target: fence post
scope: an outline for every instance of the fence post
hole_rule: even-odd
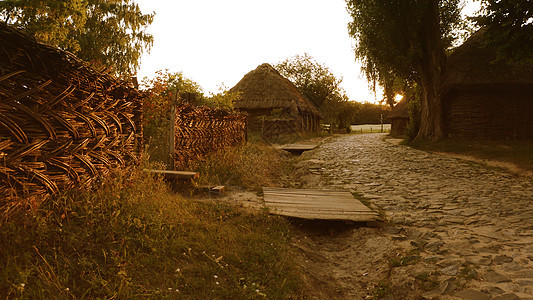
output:
[[[246,116],[245,121],[245,126],[244,130],[245,132],[244,131],[245,139],[245,143],[249,142],[248,141],[248,116]]]
[[[383,133],[383,114],[380,115],[381,127],[381,133]]]
[[[174,95],[171,103],[171,107],[169,119],[169,166],[171,170],[175,170],[175,134],[176,112],[176,108],[178,101],[179,93],[177,90]]]

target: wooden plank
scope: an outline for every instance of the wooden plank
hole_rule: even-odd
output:
[[[366,213],[375,213],[368,208],[358,207],[353,207],[345,206],[347,207],[319,206],[310,206],[303,204],[286,204],[282,205],[270,203],[264,203],[268,206],[280,210],[289,210],[294,209],[307,210],[311,210],[320,211],[318,210],[327,211],[348,211]]]
[[[375,221],[380,219],[377,215],[335,215],[313,214],[298,213],[288,212],[279,212],[278,215],[314,220],[318,219],[321,220],[343,220],[361,222]]]
[[[166,178],[187,179],[195,179],[199,178],[199,174],[198,172],[186,171],[180,171],[164,170],[144,169],[143,170],[144,172],[148,172],[149,173],[162,175],[166,177]]]
[[[266,191],[270,194],[277,195],[292,195],[299,196],[297,195],[304,196],[311,196],[315,195],[326,196],[343,197],[348,198],[354,198],[352,197],[354,196],[349,193],[329,192],[328,191],[322,192],[316,191],[311,191],[307,193],[303,192],[292,192],[272,191]]]
[[[317,194],[315,195],[300,195],[278,194],[274,194],[266,193],[267,197],[267,201],[280,202],[289,201],[294,202],[292,201],[315,202],[324,202],[325,200],[329,203],[333,203],[337,202],[342,203],[360,203],[360,201],[354,198],[351,195],[347,196],[338,197],[333,195],[326,195],[322,196]]]
[[[216,186],[212,188],[211,187],[211,192],[218,194],[224,194],[226,191],[226,187],[224,186]]]
[[[364,221],[374,221],[379,219],[378,215],[360,202],[360,201],[354,198],[352,194],[346,191],[290,189],[276,188],[269,188],[265,187],[263,190],[264,194],[265,206],[270,209],[270,213],[286,216],[310,219],[337,220]]]
[[[287,150],[287,149],[302,150],[312,150],[317,148],[318,146],[319,145],[315,145],[297,144],[289,144],[282,146],[282,149]]]
[[[377,215],[373,213],[369,212],[358,212],[348,211],[344,212],[340,211],[331,211],[309,210],[293,209],[289,210],[271,209],[268,211],[273,214],[280,214],[291,215],[289,214],[298,215],[304,214],[315,215],[320,215],[327,219],[327,216],[357,216],[376,217]]]
[[[321,202],[328,198],[330,202],[357,203],[358,201],[357,199],[345,197],[337,197],[333,195],[326,195],[322,196],[318,195],[295,195],[275,194],[268,194],[268,197],[272,199],[273,202],[283,201],[287,199],[290,201],[304,201],[306,202],[321,201]]]
[[[350,193],[345,191],[331,190],[306,189],[295,189],[279,188],[275,188],[265,187],[264,186],[263,191],[271,193],[293,194],[300,194],[305,195],[316,194],[325,195],[323,194],[340,195],[351,195]]]
[[[276,204],[270,203],[266,203],[266,205],[280,210],[285,210],[298,209],[305,210],[338,211],[348,211],[366,213],[375,213],[365,207],[342,207],[338,207],[328,206],[330,207],[322,206],[313,206],[302,204],[282,204],[274,203]]]
[[[323,204],[317,204],[301,202],[296,202],[292,203],[288,202],[281,202],[265,201],[265,204],[269,206],[282,208],[287,207],[292,207],[313,208],[317,209],[322,208],[330,208],[340,210],[348,210],[346,209],[357,211],[371,211],[367,206],[361,205],[352,205],[349,203],[345,203]]]

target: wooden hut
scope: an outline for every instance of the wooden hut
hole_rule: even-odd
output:
[[[400,102],[395,105],[388,117],[391,121],[391,130],[390,135],[394,137],[401,137],[405,135],[409,122],[408,101],[406,96]]]
[[[282,75],[270,65],[266,63],[259,66],[244,76],[229,92],[241,92],[241,99],[235,103],[235,108],[248,113],[249,117],[248,121],[250,130],[260,130],[262,125],[263,118],[271,116],[273,110],[278,110],[282,109],[282,113],[292,119],[300,132],[315,132],[319,130],[320,124],[321,114],[312,102],[300,92],[294,84]]]
[[[533,139],[533,66],[515,63],[511,64],[501,60],[497,60],[495,50],[490,48],[485,41],[483,29],[474,34],[462,45],[455,50],[448,58],[442,88],[444,127],[445,134],[449,137],[487,139]]]

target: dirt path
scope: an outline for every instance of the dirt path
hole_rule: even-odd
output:
[[[384,141],[382,134],[343,135],[330,140],[319,148],[303,154],[298,164],[297,185],[307,188],[327,188],[350,190],[359,194],[374,208],[383,212],[387,221],[380,229],[336,223],[300,222],[296,244],[302,252],[302,263],[311,292],[316,299],[368,299],[372,298],[403,299],[533,299],[533,182],[531,178],[517,176],[456,158],[423,152]]]

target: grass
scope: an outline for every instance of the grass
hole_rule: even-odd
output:
[[[533,146],[533,141],[499,140],[488,141],[462,140],[454,140],[447,139],[433,142],[425,141],[409,142],[405,144],[421,150],[439,152],[446,152],[471,156],[482,159],[495,160],[513,163],[527,170],[533,171]]]
[[[282,218],[270,216],[261,212],[250,214],[225,205],[184,199],[170,191],[164,182],[135,170],[118,172],[103,180],[90,191],[70,191],[45,201],[40,207],[30,211],[21,211],[1,221],[0,227],[0,297],[29,299],[70,298],[88,299],[101,298],[129,299],[136,298],[207,299],[273,299],[298,298],[301,293],[301,281],[298,269],[292,259],[294,254],[289,241],[289,224]]]
[[[389,261],[389,265],[394,268],[395,267],[401,267],[415,264],[419,262],[421,258],[420,256],[416,255],[409,255],[407,256],[395,257],[390,259]]]
[[[256,131],[252,132],[248,132],[248,140],[252,143],[262,143],[284,145],[282,144],[294,143],[315,138],[322,138],[327,137],[332,135],[328,132],[324,131],[320,131],[315,133],[301,133],[289,134],[277,136],[272,137],[267,140],[263,140],[262,135],[260,131]]]
[[[357,134],[357,133],[361,134],[366,133],[381,133],[381,124],[366,124],[364,125],[351,125],[351,133]],[[391,128],[391,124],[383,124],[383,133],[387,133],[390,132]]]
[[[425,291],[429,291],[434,289],[438,287],[439,286],[439,282],[437,276],[434,274],[426,272],[423,272],[416,275],[415,278],[420,287]]]
[[[291,158],[290,154],[284,151],[259,142],[260,143],[247,143],[241,146],[230,148],[210,154],[205,158],[200,161],[194,162],[190,164],[189,169],[200,173],[200,184],[205,185],[230,185],[259,190],[263,186],[275,186],[280,184],[280,177],[290,171],[291,166],[290,162]]]
[[[374,288],[371,295],[370,294],[370,299],[381,299],[390,294],[391,290],[389,283],[385,282],[379,282]]]

